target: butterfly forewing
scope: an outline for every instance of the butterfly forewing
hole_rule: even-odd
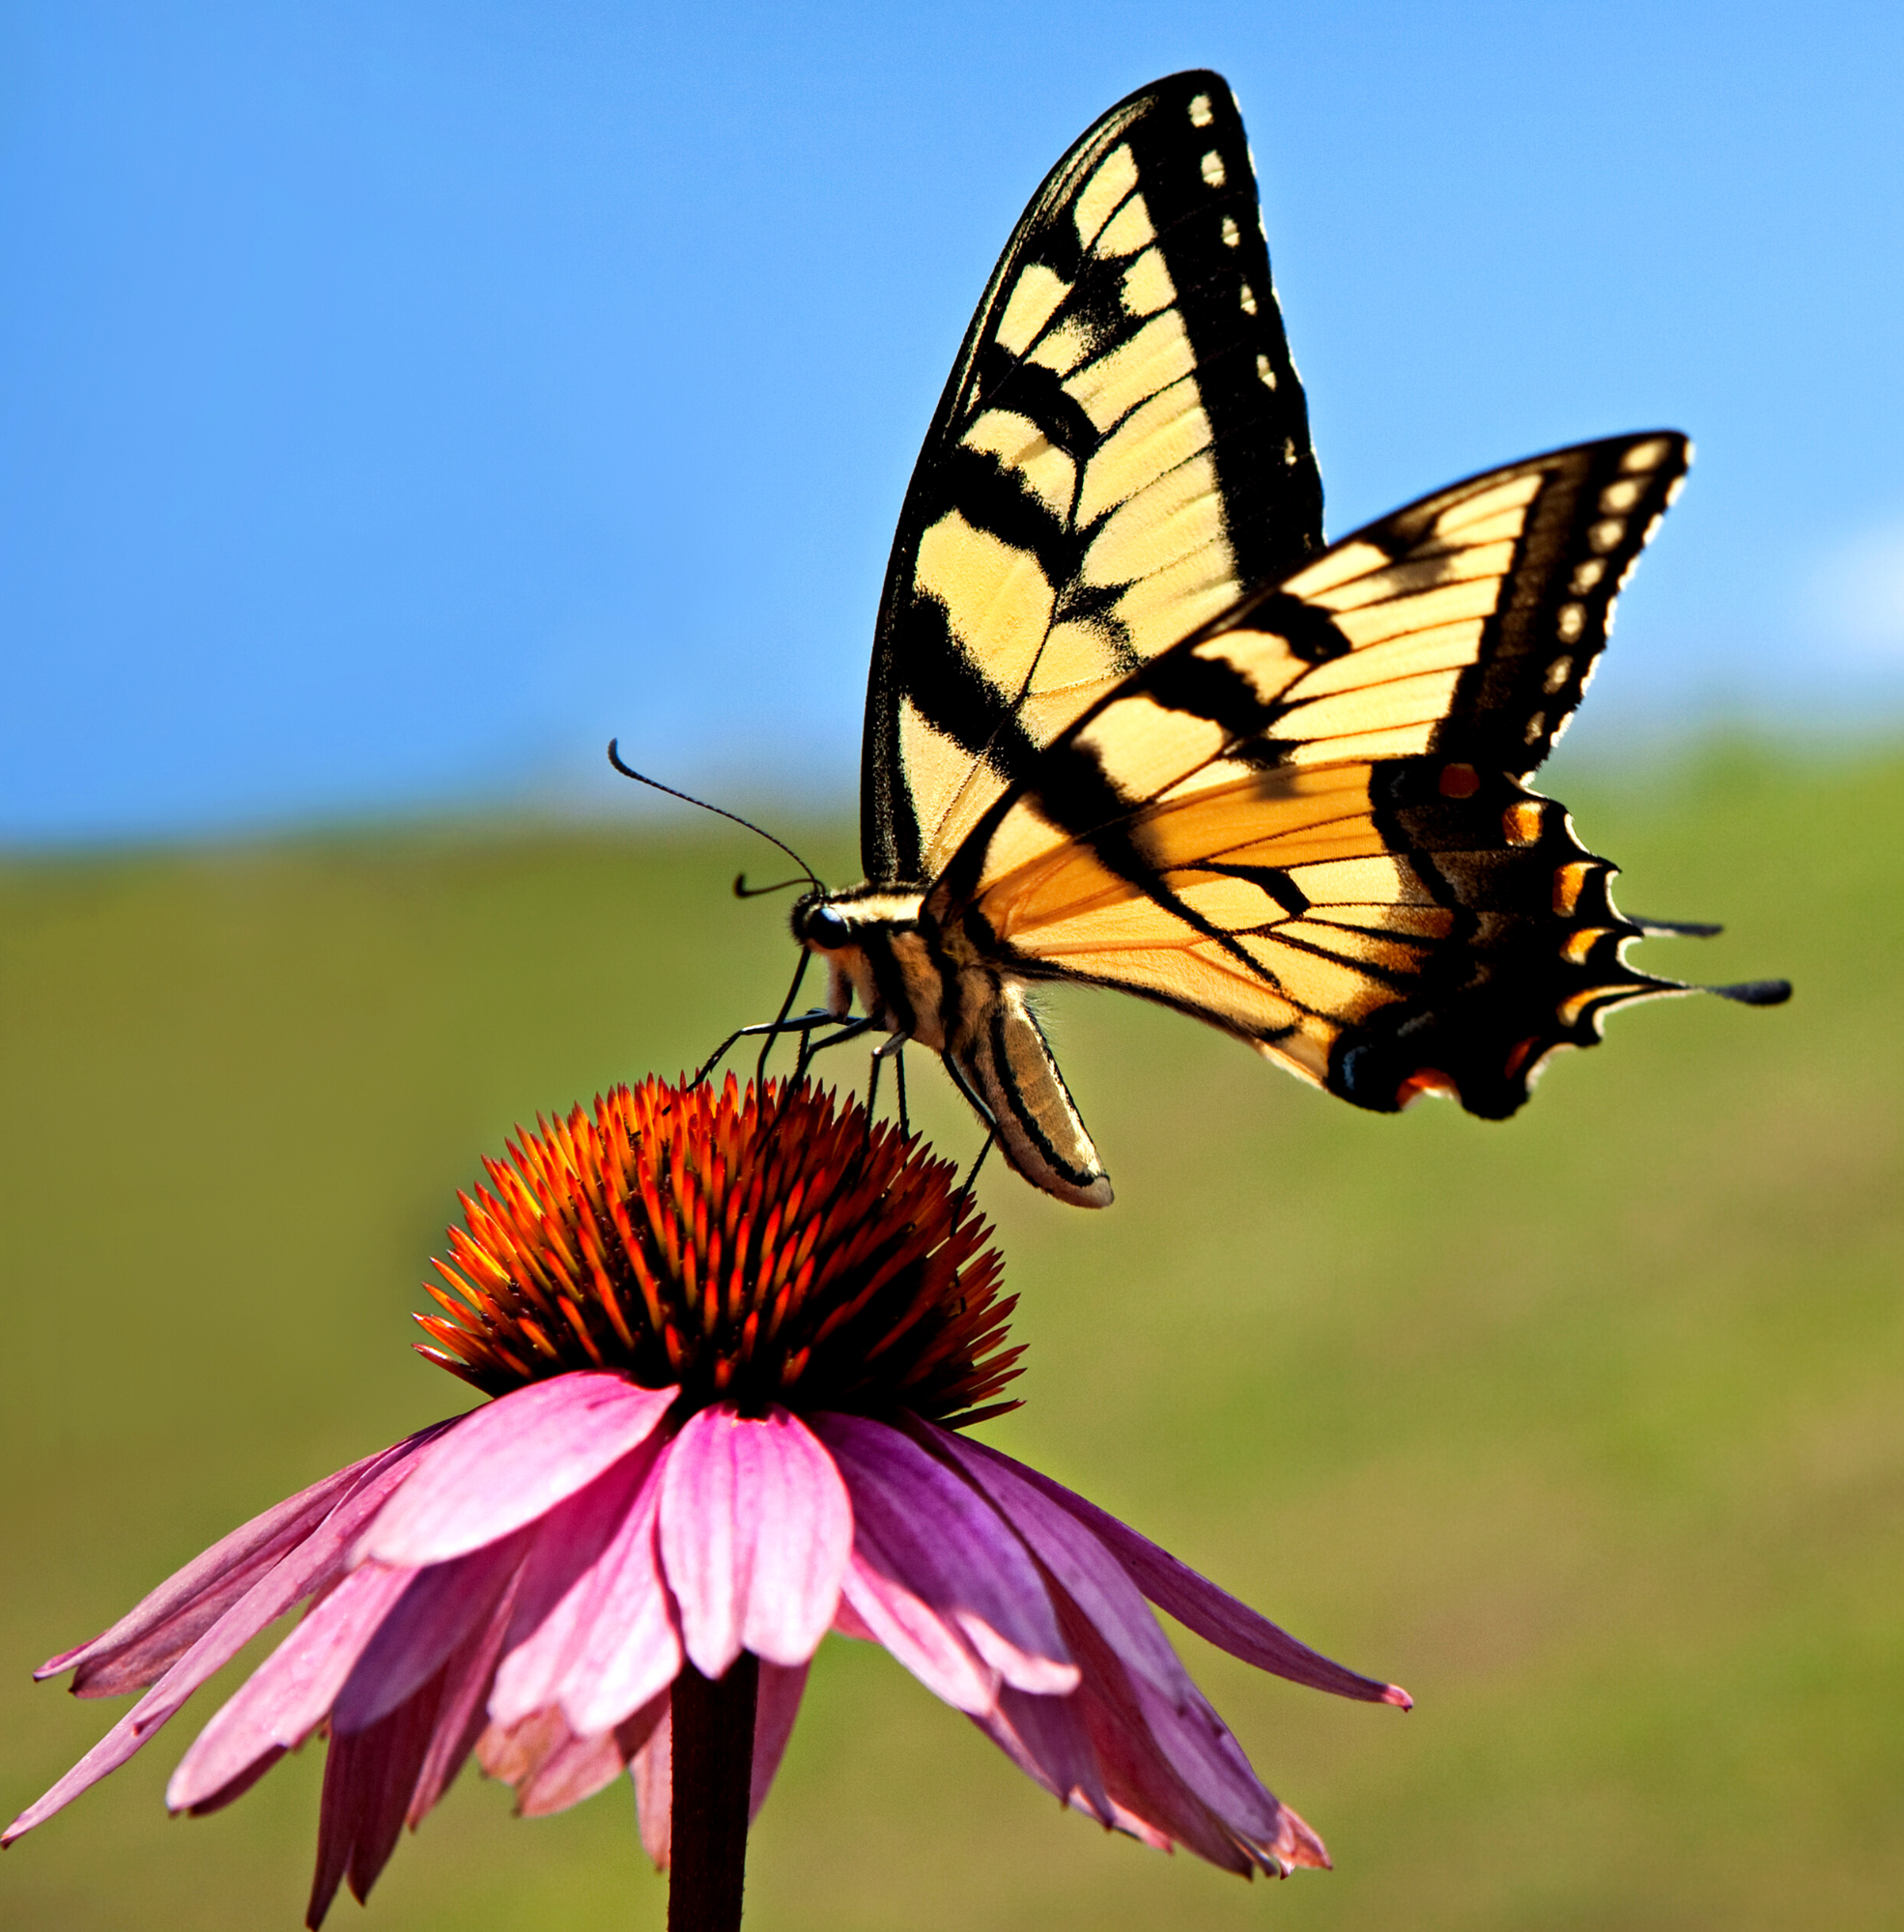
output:
[[[1610,1004],[1675,987],[1628,968],[1619,952],[1640,930],[1610,908],[1606,866],[1577,844],[1562,810],[1523,787],[1575,705],[1605,639],[1614,595],[1686,468],[1684,439],[1656,432],[1558,451],[1453,486],[1362,530],[1161,655],[1087,711],[988,811],[927,901],[933,918],[976,929],[1021,972],[1125,986],[1210,1019],[1357,1103],[1386,1110],[1437,1087],[1484,1115],[1513,1112],[1544,1058],[1558,1044],[1590,1042]]]
[[[1214,73],[1187,73],[1138,92],[1105,116],[1054,169],[1009,242],[970,329],[909,486],[884,591],[869,688],[863,771],[863,851],[869,880],[924,882],[935,875],[1004,791],[1028,774],[1040,751],[1136,668],[1321,550],[1321,486],[1271,281],[1246,139],[1229,89]]]

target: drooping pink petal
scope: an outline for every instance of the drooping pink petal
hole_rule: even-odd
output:
[[[365,1731],[412,1697],[476,1628],[487,1623],[522,1563],[530,1532],[520,1531],[461,1557],[415,1572],[398,1601],[380,1624],[356,1661],[330,1711],[332,1735]]]
[[[803,1424],[778,1406],[756,1421],[721,1403],[697,1412],[668,1446],[662,1480],[659,1541],[667,1580],[679,1604],[684,1649],[703,1675],[721,1677],[744,1647],[766,1661],[793,1664],[809,1660],[833,1618],[853,1540],[853,1511],[835,1461]]]
[[[362,1904],[396,1846],[413,1790],[430,1749],[443,1684],[440,1675],[365,1728],[353,1733],[333,1732],[327,1746],[320,1813],[319,1847],[305,1924],[313,1930],[321,1925],[341,1880],[347,1877],[353,1895]]]
[[[1143,1722],[1127,1680],[1118,1687],[1123,1694],[1107,1696],[1106,1679],[1094,1671],[1077,1693],[1078,1712],[1087,1728],[1112,1807],[1115,1826],[1162,1850],[1179,1844],[1217,1867],[1246,1876],[1261,1868],[1261,1861],[1237,1842],[1236,1836],[1183,1782],[1158,1749]]]
[[[247,1792],[268,1774],[286,1753],[282,1747],[272,1747],[258,1757],[235,1777],[209,1796],[199,1799],[188,1808],[185,1815],[195,1817],[210,1815],[227,1806]]]
[[[1086,1525],[1021,1479],[1004,1459],[967,1455],[973,1445],[952,1441],[952,1452],[983,1485],[1055,1578],[1093,1637],[1129,1672],[1145,1726],[1176,1776],[1246,1846],[1282,1845],[1287,1835],[1284,1808],[1261,1784],[1236,1742],[1194,1686],[1123,1567]],[[1081,1640],[1078,1623],[1066,1617],[1066,1629],[1075,1647]]]
[[[629,1773],[637,1800],[639,1827],[642,1847],[658,1872],[668,1869],[671,1852],[671,1699],[665,1699],[659,1721],[630,1762]]]
[[[336,1580],[358,1535],[409,1471],[411,1457],[438,1432],[432,1429],[368,1461],[369,1468],[308,1538],[285,1556],[228,1609],[70,1772],[10,1826],[0,1844],[10,1842],[54,1814],[92,1784],[128,1760],[180,1710],[196,1690],[290,1607]]]
[[[1151,1685],[1138,1679],[1135,1686],[1139,1703],[1151,1734],[1173,1769],[1190,1790],[1211,1809],[1239,1839],[1254,1847],[1279,1847],[1287,1837],[1287,1809],[1262,1784],[1236,1740],[1193,1685],[1190,1695],[1178,1703],[1164,1697]]]
[[[1180,1697],[1173,1701],[1132,1669],[1108,1638],[1063,1591],[1058,1593],[1059,1612],[1084,1670],[1077,1700],[1111,1799],[1208,1861],[1238,1871],[1257,1868],[1280,1871],[1296,1863],[1326,1862],[1326,1855],[1302,1821],[1260,1782],[1239,1747],[1186,1676]]]
[[[678,1391],[643,1389],[612,1374],[578,1371],[526,1386],[471,1412],[419,1458],[412,1476],[364,1537],[358,1556],[414,1569],[461,1555],[530,1523],[583,1487],[644,1440],[661,1421]]]
[[[757,1817],[769,1795],[795,1724],[809,1672],[809,1664],[781,1665],[763,1661],[759,1663],[750,1796],[750,1820]]]
[[[666,1712],[666,1699],[658,1697],[610,1731],[591,1737],[578,1736],[567,1724],[558,1709],[553,1706],[507,1727],[491,1724],[478,1747],[487,1774],[514,1785],[520,1816],[549,1816],[584,1800],[610,1783],[646,1743]]]
[[[842,1594],[835,1615],[833,1631],[851,1639],[876,1642],[880,1640],[874,1630],[867,1624],[851,1603],[846,1584],[842,1584]],[[852,1567],[849,1562],[849,1580]]]
[[[952,1622],[1004,1681],[1030,1691],[1061,1695],[1076,1683],[1076,1671],[1061,1635],[1043,1583],[1009,1523],[985,1497],[899,1432],[865,1418],[830,1413],[813,1417],[813,1427],[833,1453],[854,1500],[856,1555]],[[855,1590],[852,1606],[886,1639],[876,1615],[868,1612],[865,1590]]]
[[[1310,1648],[1105,1511],[1047,1476],[981,1443],[955,1437],[967,1460],[998,1464],[1037,1490],[1083,1523],[1109,1548],[1144,1595],[1192,1632],[1240,1660],[1299,1684],[1348,1697],[1409,1708],[1413,1700],[1402,1689],[1350,1670]],[[950,1433],[924,1425],[934,1438],[949,1437]]]
[[[942,1701],[970,1715],[987,1711],[994,1706],[1001,1681],[998,1671],[980,1656],[965,1634],[946,1615],[864,1557],[856,1548],[842,1584],[841,1608],[835,1621],[848,1616],[855,1630],[883,1645],[904,1668]]]
[[[594,1557],[537,1622],[519,1616],[518,1627],[531,1630],[505,1658],[489,1703],[492,1719],[506,1727],[548,1706],[558,1705],[577,1735],[593,1736],[610,1729],[664,1690],[679,1670],[682,1653],[655,1548],[655,1526],[660,1499],[659,1445],[645,1444],[597,1484],[607,1497],[609,1534],[597,1546],[586,1538],[578,1540]],[[552,1515],[537,1534],[537,1554],[558,1526]]]
[[[446,1425],[439,1425],[320,1481],[242,1525],[182,1568],[98,1638],[46,1661],[34,1674],[41,1680],[71,1668],[74,1673],[73,1695],[114,1696],[151,1684],[268,1572],[309,1536],[354,1486],[389,1460],[406,1460]]]
[[[575,1736],[557,1709],[535,1713],[506,1731],[493,1725],[478,1747],[488,1775],[510,1782],[516,1789],[518,1816],[551,1815],[595,1794],[620,1775],[626,1761],[611,1732],[585,1739]]]
[[[513,1600],[521,1578],[520,1569],[492,1609],[486,1625],[472,1632],[444,1666],[436,1724],[429,1749],[411,1797],[405,1821],[412,1831],[441,1798],[472,1750],[487,1722],[484,1704],[513,1614]]]
[[[1060,1611],[1074,1650],[1082,1645],[1105,1658],[1129,1674],[1144,1724],[1176,1775],[1244,1846],[1280,1845],[1288,1834],[1284,1806],[1260,1783],[1239,1746],[1194,1685],[1127,1574],[1092,1531],[999,1460],[969,1455],[972,1445],[937,1431],[952,1457],[981,1485],[1061,1586]]]
[[[184,1811],[219,1791],[269,1750],[289,1748],[301,1741],[327,1714],[371,1635],[412,1579],[409,1572],[368,1565],[350,1575],[292,1633],[214,1716],[181,1761],[167,1788],[167,1807]]]
[[[1061,1697],[1027,1693],[1008,1686],[1002,1688],[995,1710],[974,1715],[973,1720],[1026,1774],[1057,1798],[1107,1827],[1116,1822],[1082,1714],[1082,1701],[1075,1693]]]
[[[657,1432],[585,1486],[543,1516],[533,1527],[514,1618],[505,1650],[511,1651],[530,1637],[598,1560],[622,1529],[630,1504],[651,1478],[665,1442]]]
[[[1124,1663],[1168,1694],[1175,1695],[1189,1680],[1157,1622],[1127,1575],[1091,1530],[1023,1480],[1004,1459],[973,1456],[971,1445],[950,1432],[934,1431],[931,1439],[987,1496],[1027,1546],[1102,1633]]]

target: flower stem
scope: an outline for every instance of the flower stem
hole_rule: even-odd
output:
[[[708,1680],[686,1662],[672,1688],[670,1879],[668,1932],[736,1932],[741,1924],[758,1670],[757,1658],[744,1651],[722,1679]]]

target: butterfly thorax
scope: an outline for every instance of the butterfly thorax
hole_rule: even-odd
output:
[[[977,949],[963,922],[941,925],[928,906],[929,892],[867,883],[836,895],[814,892],[795,902],[791,921],[794,939],[827,963],[830,976],[828,1009],[843,1021],[856,1002],[879,1028],[940,1054],[956,1084],[991,1126],[1008,1161],[1036,1184],[1063,1200],[1095,1208],[1111,1201],[1111,1187],[1026,998],[1026,982],[998,957]]]
[[[791,922],[794,938],[826,964],[830,977],[828,1009],[843,1019],[857,1004],[879,1027],[935,1051],[943,1049],[947,973],[934,936],[923,922],[923,893],[864,884],[837,894],[808,894],[793,905]]]

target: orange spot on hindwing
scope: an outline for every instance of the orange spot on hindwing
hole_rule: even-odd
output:
[[[1426,1095],[1436,1095],[1460,1100],[1459,1088],[1452,1077],[1439,1069],[1425,1067],[1418,1069],[1403,1081],[1397,1089],[1396,1104],[1399,1109],[1406,1109]]]

